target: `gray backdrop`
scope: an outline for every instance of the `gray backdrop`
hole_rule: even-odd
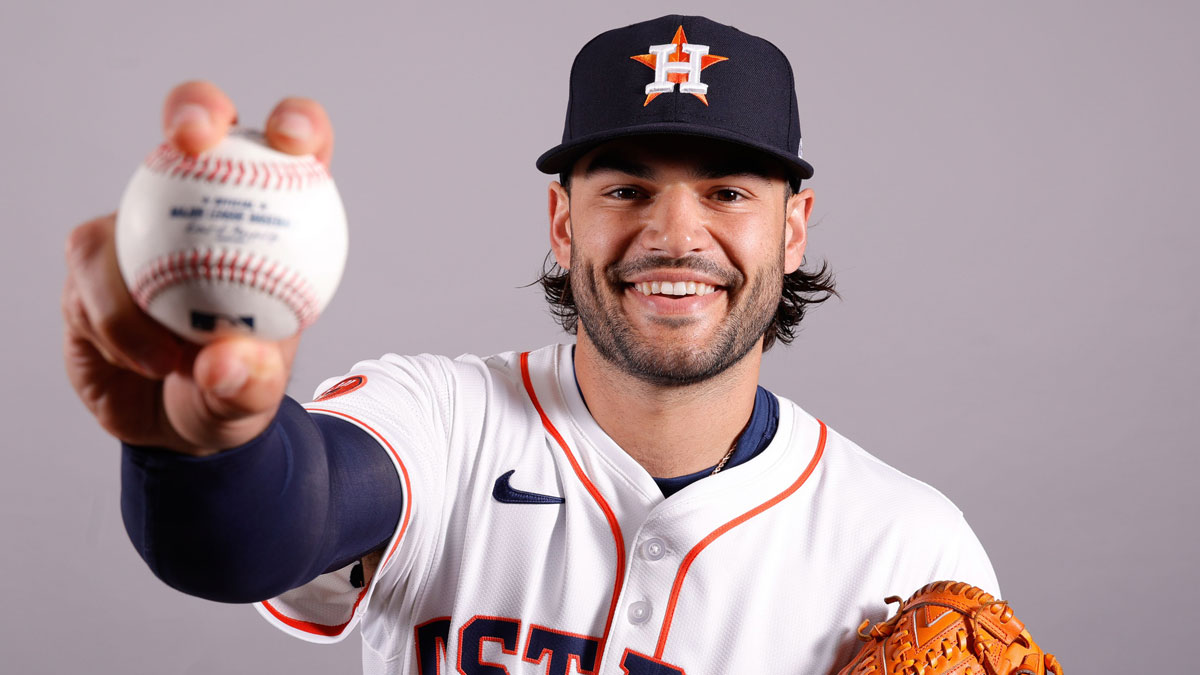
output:
[[[929,2],[693,2],[687,8],[774,40],[796,65],[806,154],[817,168],[810,259],[830,259],[845,300],[814,310],[796,344],[767,355],[764,380],[883,459],[943,490],[962,508],[991,555],[1007,595],[1038,640],[1062,657],[1070,674],[1169,670],[1178,646],[1193,638],[1197,592],[1195,442],[1188,430],[1197,413],[1197,284],[1184,269],[1200,244],[1192,203],[1199,180],[1197,4],[1188,2]],[[94,425],[63,377],[59,306],[64,235],[79,221],[112,210],[135,165],[159,140],[160,102],[171,85],[186,78],[211,78],[232,95],[246,123],[259,124],[279,96],[299,93],[324,101],[338,130],[334,170],[352,221],[350,261],[338,295],[305,340],[290,392],[305,398],[323,377],[384,352],[491,353],[563,340],[532,281],[548,248],[545,185],[532,160],[560,136],[568,70],[577,47],[599,31],[683,8],[636,2],[567,3],[206,2],[179,6],[145,2],[4,3],[0,13],[0,122],[7,134],[0,183],[7,242],[1,246],[5,455],[0,474],[0,659],[11,673],[350,673],[358,671],[358,639],[322,648],[284,637],[249,609],[189,599],[157,582],[136,556],[119,522],[117,446]]]

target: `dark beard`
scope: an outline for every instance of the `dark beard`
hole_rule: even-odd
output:
[[[744,286],[744,275],[719,269],[706,261],[685,258],[644,260],[630,265],[613,265],[606,270],[603,278],[598,278],[594,267],[585,267],[573,260],[570,284],[580,322],[601,356],[624,372],[648,383],[663,386],[684,386],[707,380],[720,374],[742,359],[755,347],[774,320],[782,287],[782,258],[778,261],[779,275],[772,275],[768,269],[749,289]],[[724,281],[729,305],[734,308],[712,339],[702,345],[684,349],[665,350],[662,346],[643,343],[621,312],[620,301],[626,287],[620,280],[641,269],[692,268],[719,275]],[[673,319],[660,319],[664,324],[671,325]],[[601,294],[602,285],[609,293]]]

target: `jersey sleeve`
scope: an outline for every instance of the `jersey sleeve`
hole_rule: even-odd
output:
[[[368,561],[365,578],[357,560],[321,575],[309,583],[257,604],[256,609],[271,623],[287,633],[313,643],[338,642],[350,633],[363,614],[386,571],[390,577],[400,576],[417,587],[437,537],[437,525],[443,499],[448,452],[454,425],[456,393],[464,377],[470,379],[471,367],[443,357],[427,355],[406,357],[389,355],[377,360],[359,362],[345,377],[326,379],[305,409],[313,416],[330,416],[351,423],[365,432],[386,452],[400,480],[405,502],[401,518],[377,561]]]

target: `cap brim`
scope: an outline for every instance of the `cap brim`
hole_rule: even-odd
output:
[[[625,127],[585,136],[557,146],[542,154],[536,161],[536,167],[542,172],[548,174],[560,173],[572,165],[575,161],[600,144],[625,137],[668,134],[700,137],[726,141],[761,152],[781,161],[799,179],[810,179],[814,172],[812,165],[798,156],[750,139],[737,133],[710,127],[701,127],[686,123],[655,123],[633,127]]]

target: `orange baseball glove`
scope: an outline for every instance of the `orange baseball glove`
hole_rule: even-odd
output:
[[[864,621],[857,632],[865,644],[839,675],[1015,675],[1062,675],[1061,666],[1053,655],[1042,651],[1006,602],[997,600],[980,589],[964,583],[943,581],[930,584],[918,590],[899,610],[895,616],[866,630],[870,621]],[[892,596],[884,601],[900,603],[900,598]]]

